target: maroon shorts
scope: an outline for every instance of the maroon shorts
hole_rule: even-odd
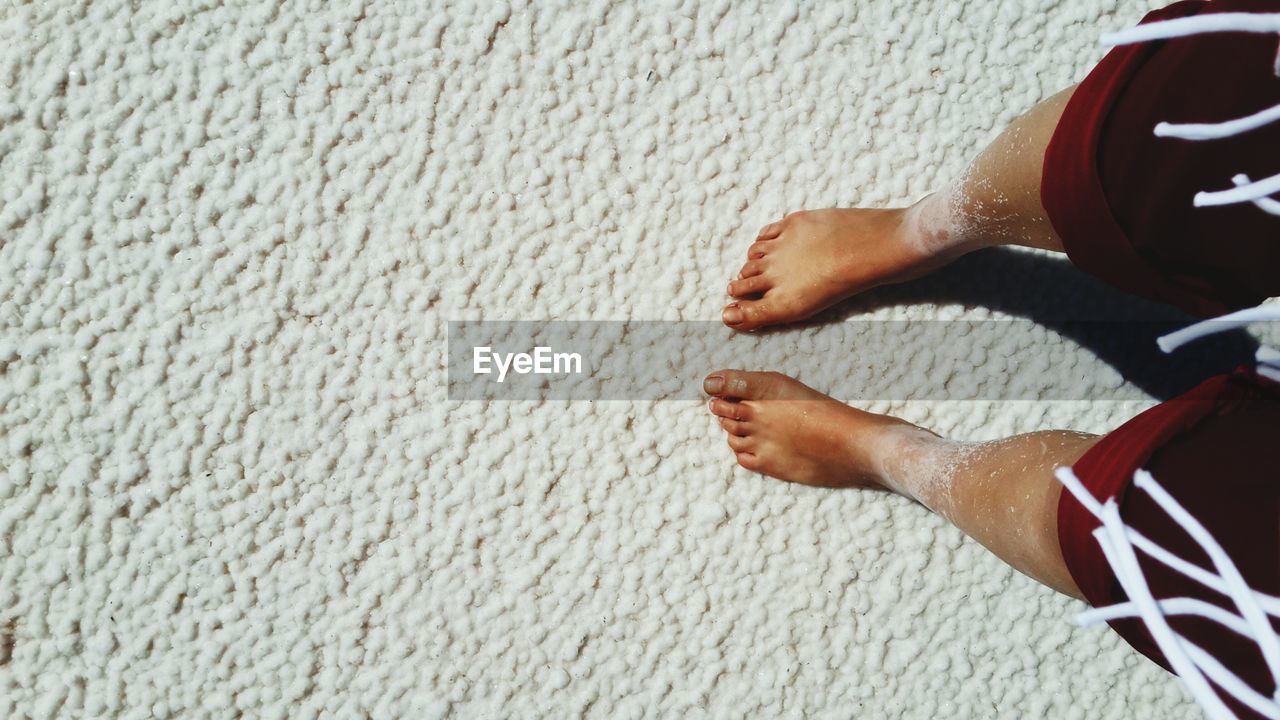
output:
[[[1255,181],[1280,172],[1280,122],[1229,139],[1198,141],[1154,137],[1153,128],[1159,122],[1219,122],[1245,116],[1280,103],[1280,80],[1273,71],[1278,44],[1274,35],[1219,33],[1114,48],[1082,82],[1068,103],[1044,156],[1041,199],[1072,263],[1118,288],[1207,317],[1252,305],[1280,292],[1280,220],[1249,204],[1196,208],[1191,204],[1197,191],[1232,188],[1232,176],[1242,172]],[[1280,10],[1279,0],[1184,0],[1149,14],[1143,22],[1207,13]]]
[[[1125,522],[1168,550],[1209,570],[1214,567],[1200,547],[1143,492],[1129,488],[1134,471],[1143,467],[1216,537],[1253,589],[1280,596],[1280,385],[1243,369],[1232,374],[1212,377],[1186,394],[1145,411],[1102,439],[1073,466],[1084,485],[1100,500],[1117,497]],[[1091,532],[1100,524],[1069,493],[1063,492],[1058,511],[1059,540],[1067,567],[1088,601],[1096,607],[1127,600]],[[1220,659],[1231,670],[1268,697],[1275,687],[1255,644],[1210,621],[1180,615],[1169,620],[1173,628]],[[1138,552],[1140,564],[1155,598],[1192,597],[1235,611],[1229,599]],[[1168,669],[1169,665],[1140,620],[1112,621],[1111,626],[1134,648]],[[1252,717],[1238,705],[1241,717]]]
[[[1222,122],[1280,104],[1280,80],[1273,72],[1278,40],[1273,36],[1226,33],[1119,47],[1111,51],[1073,93],[1046,151],[1040,196],[1073,264],[1119,288],[1206,317],[1249,306],[1280,293],[1280,220],[1249,204],[1196,208],[1192,203],[1197,191],[1229,188],[1237,172],[1258,180],[1280,172],[1280,123],[1227,139],[1197,142],[1153,136],[1156,123]],[[1145,493],[1129,489],[1134,471],[1144,467],[1217,537],[1254,589],[1280,596],[1280,386],[1245,370],[1210,379],[1184,395],[1144,412],[1101,440],[1073,466],[1085,486],[1099,499],[1117,497],[1126,523],[1187,560],[1211,569],[1208,557]],[[1069,572],[1090,603],[1099,607],[1127,600],[1091,532],[1100,524],[1067,492],[1058,507],[1059,539]],[[1275,686],[1255,645],[1210,621],[1181,615],[1169,621],[1176,630],[1214,655],[1256,689],[1269,696]],[[1230,600],[1139,553],[1140,564],[1156,598],[1192,597],[1230,608]],[[1215,12],[1280,10],[1280,0],[1185,0],[1148,14],[1144,22]],[[1168,669],[1168,664],[1140,620],[1121,620],[1110,624],[1133,647]],[[1229,701],[1242,716],[1252,716],[1244,707]]]

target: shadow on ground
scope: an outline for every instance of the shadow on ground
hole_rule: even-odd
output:
[[[1253,362],[1258,342],[1244,330],[1223,333],[1182,348],[1168,356],[1157,347],[1156,338],[1197,320],[1184,312],[1125,293],[1075,268],[1067,259],[998,247],[966,256],[950,266],[921,279],[864,293],[813,318],[812,323],[837,321],[881,307],[926,303],[984,307],[1035,322],[1089,349],[1131,383],[1155,399],[1166,400],[1185,392],[1206,378]]]

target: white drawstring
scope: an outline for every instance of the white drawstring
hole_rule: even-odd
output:
[[[1193,598],[1156,599],[1151,593],[1134,552],[1136,531],[1124,524],[1114,497],[1101,504],[1083,485],[1070,468],[1061,468],[1054,473],[1068,491],[1102,523],[1093,533],[1117,580],[1130,600],[1118,605],[1090,610],[1078,616],[1077,623],[1086,624],[1124,617],[1136,617],[1142,620],[1172,668],[1211,719],[1236,717],[1211,687],[1210,682],[1263,716],[1280,720],[1280,698],[1269,699],[1249,686],[1210,654],[1172,629],[1165,618],[1171,615],[1195,615],[1215,621],[1256,642],[1263,651],[1264,659],[1280,645],[1262,607],[1262,595],[1249,588],[1225,552],[1208,531],[1145,471],[1135,473],[1134,484],[1148,494],[1174,521],[1197,541],[1214,562],[1216,583],[1232,597],[1243,616]]]
[[[1190,140],[1209,140],[1230,137],[1263,127],[1280,119],[1280,104],[1246,117],[1219,123],[1196,123],[1178,124],[1163,122],[1157,124],[1154,131],[1155,136],[1168,137]]]
[[[1238,13],[1213,13],[1142,24],[1131,28],[1103,34],[1099,41],[1105,46],[1112,46],[1183,37],[1199,34],[1223,32],[1272,33],[1280,33],[1280,13]]]
[[[1274,215],[1280,215],[1280,202],[1269,197],[1253,200],[1253,204],[1268,213]],[[1250,177],[1242,173],[1233,176],[1232,180],[1235,185],[1240,186],[1251,183]]]

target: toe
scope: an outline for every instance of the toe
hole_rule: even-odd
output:
[[[772,283],[763,276],[759,275],[753,276],[733,281],[728,284],[727,292],[731,297],[740,298],[765,292],[772,286]]]
[[[766,395],[778,376],[774,373],[764,372],[752,372],[736,370],[721,370],[713,375],[720,379],[720,391],[713,393],[719,398],[729,398],[741,400],[759,399]],[[737,420],[749,420],[750,406],[719,400],[727,405],[738,405],[737,415],[722,415],[717,411],[717,415]]]
[[[749,452],[736,452],[736,459],[741,466],[749,470],[760,471],[763,466],[758,456]]]
[[[781,234],[783,226],[783,221],[779,221],[767,225],[758,232],[757,241],[769,240],[777,237]]]
[[[708,403],[712,413],[718,417],[734,421],[745,421],[749,419],[750,409],[740,403],[717,398]]]
[[[750,426],[748,423],[727,418],[721,417],[718,422],[724,430],[732,435],[745,437],[751,434],[749,430]]]
[[[736,327],[742,324],[745,320],[745,316],[740,307],[740,303],[734,302],[726,306],[722,312],[722,321],[727,325],[731,327]]]
[[[726,436],[726,441],[730,448],[736,452],[748,452],[752,449],[754,445],[752,440],[746,437],[738,436],[730,434]]]
[[[760,241],[749,246],[747,255],[749,260],[758,260],[768,255],[772,248],[772,242]]]
[[[764,263],[759,260],[748,260],[741,268],[738,277],[740,279],[752,277],[760,275],[764,272],[765,268]]]
[[[704,383],[703,388],[705,393],[709,395],[716,396],[722,394],[725,388],[725,381],[723,371],[717,371],[704,378]],[[715,406],[713,402],[711,406],[713,410]]]
[[[723,322],[736,330],[745,331],[753,330],[774,323],[770,303],[766,300],[745,300],[731,303],[725,308],[722,314]]]

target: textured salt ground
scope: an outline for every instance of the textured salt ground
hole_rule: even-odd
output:
[[[747,3],[243,3],[98,2],[11,5],[0,17],[0,716],[275,717],[735,716],[921,718],[1195,718],[1176,683],[1105,630],[1072,628],[1073,604],[1019,576],[920,508],[897,498],[785,486],[736,469],[704,407],[689,403],[477,403],[446,400],[444,323],[450,319],[713,319],[755,229],[789,208],[907,202],[938,185],[1020,111],[1081,76],[1100,55],[1097,33],[1136,21],[1150,2],[952,3],[864,0],[801,6]],[[981,439],[1052,426],[1105,432],[1150,402],[875,403],[958,438]],[[1060,312],[1098,312],[1085,285],[1053,285],[1053,273],[1009,275],[1000,261],[950,281],[998,296],[1008,287]],[[988,314],[940,297],[868,311],[875,317],[930,318]],[[902,362],[890,348],[838,346],[809,329],[796,334],[795,353],[862,354],[875,363]],[[1048,332],[1046,350],[1069,342]]]

